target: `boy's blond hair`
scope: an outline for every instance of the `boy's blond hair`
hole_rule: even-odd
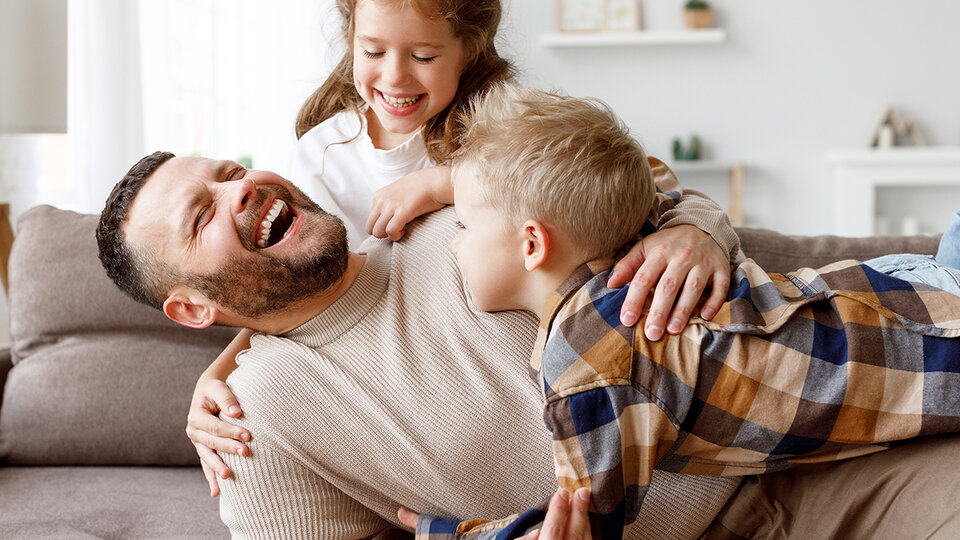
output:
[[[557,227],[569,235],[582,255],[589,260],[611,253],[622,247],[638,233],[652,206],[655,192],[651,171],[643,148],[630,134],[628,128],[607,105],[598,99],[569,97],[501,83],[472,103],[463,120],[465,127],[454,167],[472,166],[482,184],[481,192],[487,203],[518,225],[527,219],[534,219]]]

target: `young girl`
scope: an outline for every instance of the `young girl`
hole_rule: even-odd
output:
[[[405,224],[416,216],[452,202],[448,167],[443,165],[457,146],[459,114],[474,96],[515,74],[512,65],[497,54],[494,41],[502,10],[499,0],[337,0],[348,50],[329,78],[305,103],[297,120],[298,145],[291,178],[324,209],[344,219],[351,247],[355,249],[368,233],[399,239]],[[721,209],[701,194],[677,191],[678,209],[663,215],[653,226],[661,230],[644,238],[618,266],[610,286],[621,286],[633,279],[622,314],[625,324],[634,324],[650,290],[656,285],[645,330],[650,339],[659,339],[665,328],[673,334],[682,330],[708,283],[714,288],[700,315],[710,319],[727,293],[730,259],[739,253],[739,242]],[[188,417],[187,433],[196,446],[213,497],[219,493],[216,476],[229,477],[229,470],[214,450],[246,455],[250,432],[214,416],[220,412],[237,418],[242,411],[224,381],[236,366],[235,355],[249,346],[252,332],[244,330],[203,374],[197,384]],[[660,172],[663,178],[674,178],[665,167]],[[711,229],[713,238],[700,230]]]

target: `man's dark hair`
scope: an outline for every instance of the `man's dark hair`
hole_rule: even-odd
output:
[[[105,207],[101,214],[96,233],[100,260],[108,275],[118,287],[139,302],[162,310],[163,292],[157,291],[157,278],[148,278],[152,273],[145,253],[127,244],[123,228],[129,208],[140,189],[160,165],[174,157],[173,153],[158,151],[139,160],[114,187],[106,202]]]

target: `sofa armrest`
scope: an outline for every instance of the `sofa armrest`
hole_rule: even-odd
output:
[[[2,403],[3,392],[8,372],[13,366],[11,348],[0,348],[0,403]]]

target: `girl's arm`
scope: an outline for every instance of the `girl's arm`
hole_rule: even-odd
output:
[[[188,415],[186,433],[194,444],[201,461],[202,468],[210,487],[211,497],[215,497],[220,493],[216,477],[229,478],[230,470],[216,452],[221,451],[245,456],[250,452],[244,443],[251,441],[251,434],[245,429],[220,419],[217,414],[222,413],[235,418],[242,414],[239,404],[225,382],[227,378],[237,367],[236,358],[237,354],[250,347],[250,339],[254,331],[243,329],[200,377],[195,388]]]
[[[388,237],[397,242],[405,232],[404,226],[417,217],[453,203],[453,188],[450,176],[451,167],[447,166],[436,166],[415,171],[380,189],[374,194],[371,213],[366,224],[366,232],[378,238]]]
[[[700,309],[700,316],[706,319],[712,318],[725,298],[729,284],[730,265],[743,259],[739,239],[723,209],[702,193],[682,188],[673,172],[662,161],[651,157],[650,163],[657,190],[657,201],[641,234],[643,238],[614,268],[607,286],[614,288],[631,284],[621,310],[621,321],[628,326],[636,323],[644,308],[649,293],[653,291],[644,331],[647,339],[660,340],[665,330],[674,335],[682,331],[706,291],[710,293]]]

